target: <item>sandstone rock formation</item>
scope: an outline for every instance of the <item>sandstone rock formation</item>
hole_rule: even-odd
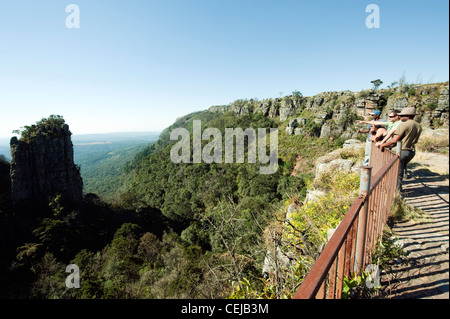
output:
[[[73,156],[73,145],[71,139],[71,133],[67,124],[63,122],[49,130],[36,126],[32,126],[35,130],[33,136],[29,138],[21,138],[13,137],[10,142],[11,150],[11,176],[12,198],[13,204],[17,204],[22,200],[33,200],[45,204],[55,196],[60,194],[65,201],[75,205],[81,205],[83,196],[82,191],[83,184],[79,169],[74,163]]]
[[[382,117],[386,118],[389,110],[400,109],[409,106],[416,107],[418,114],[416,118],[424,127],[433,127],[437,125],[449,125],[449,91],[448,82],[442,83],[418,85],[405,85],[394,88],[374,90],[366,90],[359,92],[344,91],[338,92],[323,92],[311,97],[306,97],[293,95],[260,101],[252,99],[248,100],[237,100],[229,105],[215,106],[210,107],[207,111],[224,113],[230,111],[240,115],[251,113],[259,113],[272,118],[278,118],[280,122],[288,121],[286,129],[287,135],[304,134],[304,114],[308,114],[310,120],[320,126],[318,136],[326,138],[333,136],[339,136],[345,139],[353,137],[350,127],[354,122],[354,116],[367,117],[371,111],[375,109],[382,110]]]

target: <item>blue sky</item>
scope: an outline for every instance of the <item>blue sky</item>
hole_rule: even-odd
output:
[[[345,1],[261,0],[148,0],[144,1],[68,0],[0,0],[0,137],[11,136],[11,131],[33,123],[52,114],[63,115],[74,134],[113,132],[161,130],[173,123],[177,117],[215,105],[227,104],[239,98],[275,98],[299,90],[307,97],[324,91],[361,90],[371,87],[370,81],[379,78],[384,81],[382,88],[397,80],[404,74],[409,82],[431,83],[449,80],[449,4],[447,0],[414,1],[349,0]],[[80,29],[66,28],[66,6],[72,3],[80,7]],[[380,28],[366,28],[366,6],[373,3],[380,8]]]

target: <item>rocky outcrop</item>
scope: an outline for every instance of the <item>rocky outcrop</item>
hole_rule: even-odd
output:
[[[291,95],[280,98],[268,99],[261,101],[252,99],[248,100],[237,100],[229,105],[215,106],[208,109],[209,112],[218,112],[222,113],[230,111],[240,115],[259,112],[268,117],[277,118],[282,122],[287,121],[286,131],[289,135],[305,133],[303,119],[300,123],[299,118],[304,118],[304,114],[308,114],[310,120],[320,126],[317,135],[324,138],[336,136],[346,139],[351,138],[355,131],[352,127],[356,116],[367,117],[373,109],[382,110],[382,117],[387,117],[387,113],[391,110],[400,110],[405,107],[410,106],[416,107],[418,114],[416,118],[424,127],[434,127],[438,125],[449,125],[449,91],[448,82],[422,85],[405,85],[394,88],[375,90],[367,90],[359,92],[344,91],[338,92],[325,92],[309,97],[304,97],[300,95]]]
[[[50,132],[42,130],[38,127],[33,137],[24,139],[12,138],[10,143],[11,149],[11,176],[12,198],[13,204],[16,204],[23,200],[31,200],[46,204],[53,197],[60,194],[65,201],[75,205],[81,205],[83,196],[82,191],[83,184],[79,169],[74,163],[73,156],[73,146],[68,125],[62,124],[53,128]]]
[[[343,147],[335,150],[325,155],[320,157],[316,160],[315,167],[316,167],[315,178],[319,178],[324,174],[332,172],[337,170],[338,171],[354,172],[359,171],[361,165],[365,147],[365,143],[359,141],[357,140],[352,139],[345,141]]]

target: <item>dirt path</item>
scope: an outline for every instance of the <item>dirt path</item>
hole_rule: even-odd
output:
[[[393,230],[404,245],[404,250],[408,253],[407,264],[399,263],[381,277],[383,285],[387,286],[386,292],[387,298],[398,299],[449,299],[449,167],[449,155],[442,155],[419,153],[408,166],[409,173],[404,186],[406,202],[423,210],[427,215],[425,219],[419,222],[412,221],[394,224]]]

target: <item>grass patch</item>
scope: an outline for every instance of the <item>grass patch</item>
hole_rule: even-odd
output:
[[[449,142],[449,136],[447,135],[427,135],[421,137],[416,145],[416,149],[419,151],[424,152],[431,152],[435,153],[448,154]]]
[[[407,203],[405,198],[403,198],[397,191],[391,206],[390,216],[389,217],[392,222],[403,222],[407,221],[422,222],[430,216],[426,212],[411,205]]]

